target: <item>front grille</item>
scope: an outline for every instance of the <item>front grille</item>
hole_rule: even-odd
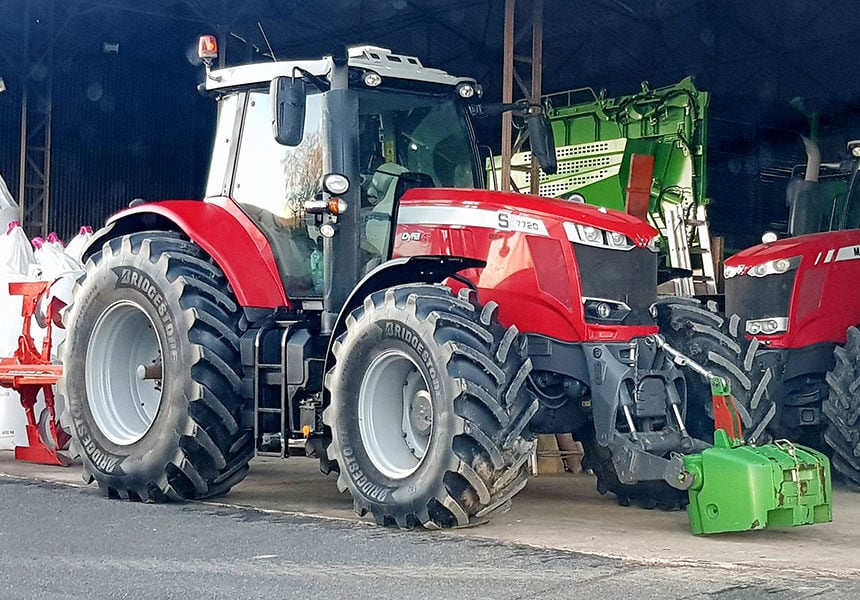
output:
[[[654,323],[647,309],[656,301],[657,273],[657,254],[645,248],[636,248],[624,251],[573,243],[573,248],[579,266],[583,296],[619,301],[628,305],[633,311],[623,321],[623,325],[641,325]],[[588,322],[601,322],[587,315]]]
[[[790,301],[797,270],[793,270],[785,273],[770,275],[763,277],[754,277],[743,275],[730,278],[725,281],[726,301],[726,315],[736,314],[741,318],[742,323],[748,320],[769,317],[786,317],[789,313]]]

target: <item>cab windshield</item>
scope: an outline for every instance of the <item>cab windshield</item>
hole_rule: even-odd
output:
[[[437,187],[474,188],[479,186],[471,132],[463,109],[452,96],[425,95],[379,90],[358,90],[359,106],[359,170],[366,188],[369,179],[382,168],[384,172],[395,174],[407,172],[424,176],[427,184]]]

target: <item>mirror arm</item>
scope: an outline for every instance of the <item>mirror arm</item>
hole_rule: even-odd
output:
[[[531,110],[531,106],[524,100],[513,103],[503,103],[477,104],[469,105],[468,109],[471,116],[478,118],[485,118],[491,116],[497,116],[509,111],[515,111],[516,116],[526,116]]]
[[[297,73],[303,79],[309,83],[313,84],[317,89],[323,92],[328,91],[331,86],[330,82],[324,78],[314,74],[297,66],[293,68],[293,77],[295,78]]]
[[[544,172],[550,175],[557,173],[557,160],[551,126],[547,119],[545,110],[541,104],[529,103],[526,99],[515,103],[483,104],[470,105],[468,110],[471,116],[478,118],[482,118],[493,115],[498,115],[507,111],[514,111],[514,114],[524,119],[528,129],[532,153],[537,159]]]

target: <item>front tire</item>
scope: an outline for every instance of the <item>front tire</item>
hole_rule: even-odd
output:
[[[835,366],[825,377],[830,391],[823,403],[822,409],[827,421],[823,439],[832,450],[832,462],[834,470],[842,476],[847,485],[856,491],[860,491],[860,329],[852,327],[847,330],[847,341],[845,346],[834,348]]]
[[[774,378],[772,370],[757,363],[756,356],[760,343],[756,338],[751,343],[737,335],[737,327],[717,313],[713,306],[707,306],[692,298],[669,297],[662,298],[654,305],[657,323],[661,333],[669,344],[713,373],[727,380],[742,423],[745,439],[751,443],[767,443],[772,438],[767,429],[777,415],[777,406],[769,387]],[[683,368],[688,390],[688,408],[687,427],[692,436],[707,441],[713,441],[714,419],[710,382],[703,376],[687,368]]]
[[[531,366],[515,328],[503,329],[495,319],[496,304],[478,307],[468,290],[454,297],[448,288],[438,285],[398,286],[372,294],[347,319],[345,331],[333,346],[336,362],[326,379],[330,402],[323,417],[333,436],[327,453],[339,466],[338,488],[351,491],[359,515],[371,513],[379,524],[410,528],[421,526],[433,528],[461,527],[477,524],[494,511],[507,509],[512,496],[526,485],[525,465],[533,444],[523,439],[521,434],[538,407],[537,400],[526,391],[524,383]]]
[[[106,496],[143,501],[184,500],[220,496],[245,477],[253,451],[253,436],[241,423],[239,336],[243,319],[222,271],[194,244],[170,232],[143,232],[112,239],[87,262],[85,279],[79,286],[67,319],[68,336],[59,350],[65,372],[58,385],[69,409],[62,416],[82,459],[85,481],[95,479]]]

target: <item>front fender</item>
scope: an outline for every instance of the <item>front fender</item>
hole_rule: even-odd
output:
[[[273,254],[267,240],[248,217],[228,198],[218,198],[205,201],[168,201],[144,204],[121,211],[109,218],[105,226],[96,232],[83,254],[85,260],[99,249],[109,239],[136,232],[151,230],[171,230],[183,232],[212,258],[224,273],[240,305],[244,307],[271,308],[290,306],[284,290]]]

